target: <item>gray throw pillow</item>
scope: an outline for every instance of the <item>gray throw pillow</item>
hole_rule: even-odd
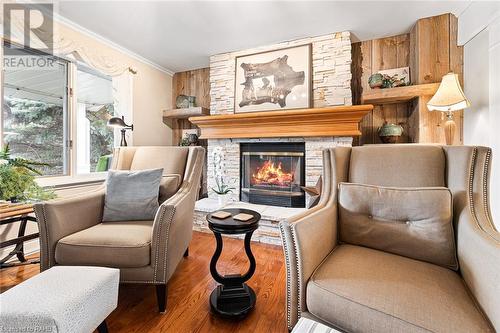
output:
[[[109,170],[106,185],[105,205],[103,215],[103,222],[112,221],[153,220],[159,207],[158,199],[160,182],[161,182],[163,169],[149,169],[151,170],[128,171]]]

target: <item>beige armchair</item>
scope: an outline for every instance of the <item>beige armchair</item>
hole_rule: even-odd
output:
[[[306,317],[347,332],[492,332],[500,330],[500,236],[492,223],[488,199],[491,150],[484,147],[413,145],[375,145],[349,148],[341,147],[324,151],[323,160],[324,186],[319,204],[306,212],[280,224],[287,269],[287,325],[290,330],[300,317]],[[452,208],[455,238],[458,266],[456,270],[364,246],[350,244],[343,239],[340,227],[338,187],[340,182],[370,184],[380,186],[414,188],[447,187],[451,192]],[[416,231],[410,220],[406,224],[409,231]],[[425,211],[428,207],[413,207],[414,211]],[[376,240],[383,244],[386,240],[383,236]],[[401,207],[413,204],[401,202]]]
[[[163,176],[160,187],[159,199],[161,204],[153,221],[101,222],[105,195],[104,188],[81,196],[35,204],[35,211],[40,227],[41,257],[41,269],[45,270],[55,265],[87,265],[120,268],[120,279],[122,283],[139,283],[156,285],[159,310],[164,313],[166,304],[167,283],[182,258],[188,254],[188,248],[192,235],[194,205],[197,198],[205,153],[202,147],[122,147],[115,150],[111,169],[136,170],[156,168],[163,168]]]

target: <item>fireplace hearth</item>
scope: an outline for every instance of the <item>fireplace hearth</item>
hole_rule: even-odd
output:
[[[305,147],[304,143],[259,142],[259,143],[240,143],[241,162],[240,193],[240,200],[244,202],[285,207],[305,207],[305,196],[304,192],[301,188],[305,183]]]

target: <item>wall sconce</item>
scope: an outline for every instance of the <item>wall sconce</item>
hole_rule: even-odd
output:
[[[130,130],[133,131],[133,124],[129,125],[126,124],[124,120],[124,116],[120,117],[113,117],[108,120],[107,125],[108,127],[119,128],[121,129],[121,139],[120,146],[127,146],[127,144],[125,136],[126,130]]]

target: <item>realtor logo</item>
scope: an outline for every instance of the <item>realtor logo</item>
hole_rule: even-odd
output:
[[[53,4],[47,3],[8,3],[3,5],[3,27],[5,39],[9,42],[4,47],[4,68],[30,69],[35,68],[41,69],[46,68],[52,68],[54,60],[52,56],[53,50]],[[44,54],[33,54],[33,50],[44,52]]]

